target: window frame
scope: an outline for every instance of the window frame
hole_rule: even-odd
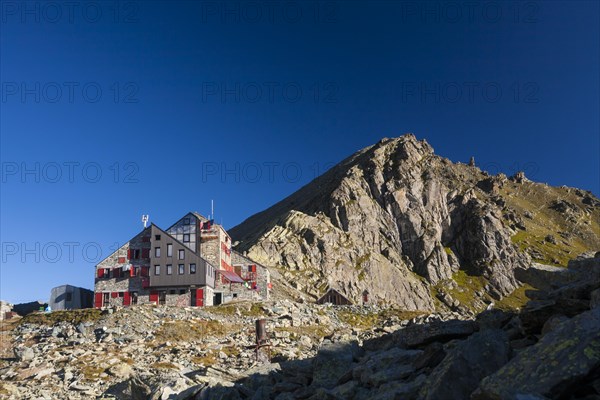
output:
[[[166,264],[166,275],[172,275],[172,264]]]
[[[196,264],[194,263],[190,263],[190,274],[196,274]],[[193,270],[192,268],[193,265]]]
[[[178,275],[184,275],[185,273],[185,264],[178,264]]]
[[[161,268],[160,264],[158,265],[154,265],[154,275],[156,276],[160,276],[160,266]]]
[[[172,243],[168,243],[167,246],[167,257],[172,257],[173,251],[173,245]]]
[[[161,257],[161,247],[159,246],[154,248],[155,258],[157,258]]]

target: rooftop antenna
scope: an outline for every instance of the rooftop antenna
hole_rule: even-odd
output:
[[[144,225],[144,229],[145,228],[147,227],[147,223],[149,219],[149,215],[142,215],[142,221]]]
[[[214,200],[211,200],[211,219],[215,220],[214,219]]]

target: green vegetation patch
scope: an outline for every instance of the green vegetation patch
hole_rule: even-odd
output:
[[[332,330],[320,325],[305,325],[303,326],[277,327],[273,330],[283,332],[290,332],[290,338],[294,340],[298,339],[302,336],[307,336],[314,340],[318,340],[323,338],[333,333]]]
[[[240,329],[239,325],[223,323],[219,321],[200,321],[196,320],[186,321],[177,320],[164,323],[155,333],[156,341],[163,341],[178,342],[201,341],[208,337],[222,337],[227,335]]]
[[[101,317],[101,310],[97,309],[81,309],[79,310],[53,311],[49,313],[39,312],[35,312],[27,315],[20,320],[20,324],[28,323],[42,325],[52,326],[61,322],[68,322],[76,325],[81,323],[98,321]]]
[[[228,316],[232,316],[236,314],[239,310],[240,315],[250,317],[263,317],[266,315],[263,309],[262,303],[254,302],[241,302],[237,303],[232,303],[210,307],[206,307],[205,310],[212,313],[222,315]]]
[[[526,291],[536,289],[526,283],[516,289],[510,294],[506,296],[495,304],[495,307],[502,310],[509,311],[520,309],[531,299],[526,296]]]

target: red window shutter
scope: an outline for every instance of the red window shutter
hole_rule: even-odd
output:
[[[130,260],[131,260],[131,249],[128,249],[127,252],[127,259]]]
[[[156,291],[151,291],[149,297],[149,301],[151,302],[158,303],[158,292]]]
[[[257,270],[256,265],[252,265],[252,272],[255,273],[256,273],[256,268]]]
[[[118,257],[118,263],[121,264],[125,263],[126,262],[126,258],[124,257]]]
[[[103,278],[104,276],[104,269],[102,268],[98,269],[97,272],[98,278]]]
[[[149,278],[145,277],[143,278],[142,279],[142,288],[148,288],[149,286]]]
[[[150,249],[142,249],[142,258],[145,258],[146,259],[150,257]]]
[[[135,271],[136,271],[136,267],[131,266],[130,269],[130,277],[132,277],[136,276]]]
[[[119,294],[118,292],[112,292],[111,295],[112,298],[117,298]]]
[[[131,301],[130,292],[124,292],[123,303],[123,305],[127,305],[126,306],[131,304]]]
[[[120,278],[122,275],[122,268],[115,268],[113,271],[113,276],[116,278]]]
[[[141,268],[141,276],[146,277],[150,276],[149,275],[149,271],[150,267],[148,266],[144,266],[142,267]]]
[[[202,289],[197,289],[196,294],[196,306],[204,306],[204,290]]]
[[[98,293],[95,293],[95,307],[97,308],[101,308],[102,306],[102,299],[103,295],[104,294],[96,292]]]

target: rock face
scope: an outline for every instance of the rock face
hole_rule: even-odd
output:
[[[359,151],[292,195],[268,209],[251,217],[230,231],[232,237],[241,242],[238,248],[268,266],[279,267],[284,271],[284,280],[300,275],[307,284],[303,289],[314,296],[319,296],[330,285],[357,303],[363,291],[367,289],[374,301],[390,301],[410,309],[434,309],[430,287],[442,280],[450,280],[459,269],[488,280],[491,296],[498,298],[511,292],[518,285],[512,273],[515,267],[527,267],[530,258],[511,243],[512,232],[503,217],[503,208],[490,199],[490,195],[476,185],[489,177],[477,168],[451,162],[434,154],[431,146],[409,134],[396,139],[384,139],[375,145]]]
[[[391,302],[409,309],[433,309],[436,303],[431,289],[440,283],[450,283],[459,270],[482,279],[485,296],[479,296],[488,303],[508,294],[519,285],[513,274],[515,268],[527,269],[531,261],[529,254],[548,263],[567,256],[571,248],[589,250],[600,245],[596,232],[600,227],[600,203],[590,194],[568,188],[552,188],[532,182],[517,173],[520,179],[489,175],[473,165],[457,164],[435,155],[431,146],[410,134],[394,139],[386,139],[353,155],[295,193],[268,209],[251,217],[229,232],[240,243],[238,248],[268,266],[277,268],[282,274],[282,284],[288,283],[318,298],[328,286],[333,287],[358,304],[365,289],[373,301]],[[557,233],[540,226],[546,219],[553,220],[551,227],[564,226],[560,241],[548,242],[545,237]],[[438,293],[442,302],[452,304],[457,302]],[[568,216],[556,205],[569,204]],[[530,225],[533,233],[526,232]]]
[[[585,379],[590,372],[600,367],[600,309],[594,309],[562,322],[551,332],[547,334],[536,344],[524,350],[498,371],[484,380],[474,397],[476,399],[512,399],[521,394],[534,394],[541,395],[551,398],[558,398],[566,394],[572,393],[576,385]]]

